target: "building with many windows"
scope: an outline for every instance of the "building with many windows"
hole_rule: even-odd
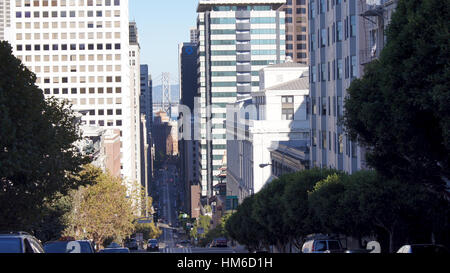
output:
[[[213,188],[219,181],[220,170],[226,149],[226,130],[224,122],[227,118],[226,105],[248,96],[254,91],[259,91],[259,79],[258,74],[260,69],[270,64],[276,64],[284,62],[286,53],[285,44],[285,12],[278,9],[287,1],[283,0],[245,0],[241,1],[217,0],[200,0],[197,11],[198,15],[197,25],[198,33],[198,84],[199,110],[196,123],[200,124],[201,153],[200,160],[202,168],[201,177],[202,195],[208,198],[213,196]]]
[[[251,97],[237,101],[234,105],[227,108],[227,171],[226,175],[228,196],[236,196],[240,203],[248,196],[257,193],[268,183],[272,181],[272,169],[268,166],[272,165],[271,151],[278,149],[280,143],[295,143],[305,148],[308,147],[309,137],[309,118],[307,110],[307,100],[309,93],[309,77],[308,66],[298,63],[288,62],[283,64],[273,65],[260,70],[260,91],[252,93]]]
[[[5,28],[9,28],[10,26],[11,21],[10,14],[11,1],[9,0],[0,0],[0,41],[5,39]]]
[[[37,84],[43,91],[46,97],[54,96],[61,99],[69,100],[73,105],[73,109],[83,113],[82,121],[84,125],[120,130],[121,142],[121,175],[127,182],[129,189],[133,181],[138,181],[136,149],[137,143],[136,118],[136,102],[132,87],[130,59],[128,0],[13,0],[11,4],[11,26],[5,29],[5,39],[12,44],[13,52],[37,77]]]
[[[387,26],[396,2],[391,0],[338,0],[334,1],[318,0],[309,0],[310,75],[311,137],[311,166],[334,168],[350,173],[366,168],[364,148],[349,139],[339,121],[344,113],[344,100],[347,95],[347,90],[353,80],[363,75],[363,65],[376,58],[384,45],[384,28]]]
[[[308,49],[308,25],[307,0],[287,0],[285,5],[281,8],[286,12],[286,56],[291,59],[295,62],[304,64],[308,64],[309,60]]]

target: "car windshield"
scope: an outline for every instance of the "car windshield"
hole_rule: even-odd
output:
[[[57,242],[47,243],[44,245],[44,249],[46,253],[93,253],[92,249],[89,243],[87,242],[83,242],[71,241],[69,242]]]
[[[328,241],[328,244],[329,250],[340,250],[341,248],[341,247],[338,241]]]
[[[150,242],[148,243],[155,244],[157,243],[157,240],[153,239],[148,241]]]
[[[0,253],[21,253],[21,242],[19,238],[0,238]]]

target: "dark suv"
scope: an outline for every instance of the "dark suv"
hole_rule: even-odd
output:
[[[0,253],[6,253],[10,254],[17,253],[45,253],[41,243],[38,239],[31,235],[25,232],[6,232],[4,233],[0,233]]]

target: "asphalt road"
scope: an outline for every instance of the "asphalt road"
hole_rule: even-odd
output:
[[[158,193],[159,197],[159,204],[160,214],[163,219],[162,223],[158,224],[163,233],[159,239],[159,253],[246,253],[245,249],[241,248],[201,248],[186,246],[183,247],[177,246],[177,242],[181,240],[176,231],[176,227],[178,227],[178,211],[177,196],[181,196],[177,189],[176,185],[178,177],[178,171],[175,166],[169,165],[166,170],[162,172],[157,180]],[[138,251],[142,253],[146,251]]]

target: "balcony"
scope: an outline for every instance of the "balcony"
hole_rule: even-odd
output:
[[[237,65],[236,67],[236,71],[239,72],[251,72],[251,66],[249,63],[248,65],[246,64],[244,65]]]
[[[239,41],[249,41],[251,40],[251,36],[250,33],[244,33],[240,34],[236,34],[236,40]]]
[[[239,62],[247,62],[251,61],[251,54],[237,54],[236,56],[236,60]]]
[[[251,82],[251,75],[237,75],[237,82],[240,83],[246,83]]]
[[[250,30],[251,28],[251,24],[249,23],[237,23],[236,26],[236,30]]]
[[[249,43],[247,44],[236,44],[236,50],[239,51],[251,51],[251,44]]]

